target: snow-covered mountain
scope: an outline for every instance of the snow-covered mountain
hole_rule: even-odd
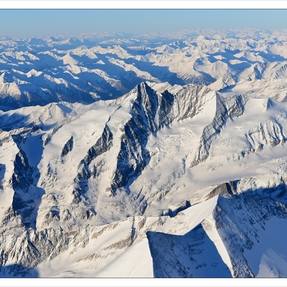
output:
[[[96,42],[86,39],[58,39],[2,40],[0,56],[1,83],[0,142],[0,276],[28,276],[173,277],[287,277],[287,253],[283,236],[287,221],[287,147],[286,58],[287,36],[283,34],[258,33],[244,34],[237,33],[187,37],[183,39],[107,40]]]
[[[17,40],[0,39],[0,106],[4,110],[32,105],[45,105],[49,103],[63,101],[70,102],[91,103],[99,99],[113,99],[126,93],[143,81],[161,82],[167,82],[173,85],[198,84],[212,85],[217,89],[232,87],[235,83],[263,81],[268,83],[275,80],[280,86],[284,81],[287,71],[286,51],[287,40],[284,34],[279,35],[261,32],[235,36],[218,33],[204,36],[197,34],[192,36],[182,35],[179,39],[171,38],[148,37],[143,39],[112,39],[87,37],[83,38],[57,38]]]

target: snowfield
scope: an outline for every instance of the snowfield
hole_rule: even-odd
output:
[[[283,33],[259,32],[248,32],[208,34],[185,34],[177,37],[133,39],[107,37],[70,39],[59,38],[18,40],[0,38],[0,277],[287,277],[287,253],[284,238],[287,222],[287,101],[287,60],[286,55],[287,35]]]

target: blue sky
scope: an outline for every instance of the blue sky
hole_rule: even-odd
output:
[[[105,32],[129,32],[133,33],[156,32],[171,32],[185,29],[200,28],[216,28],[220,29],[225,28],[244,28],[287,29],[287,10],[0,10],[0,35],[19,37],[43,36],[64,34],[71,35],[76,35],[84,33]]]

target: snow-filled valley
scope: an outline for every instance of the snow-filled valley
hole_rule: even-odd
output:
[[[167,37],[146,36],[141,38],[124,36],[68,38],[57,37],[21,40],[0,38],[0,277],[287,277],[287,250],[284,242],[287,219],[287,34],[282,32],[237,31],[231,32],[197,34],[193,33]]]

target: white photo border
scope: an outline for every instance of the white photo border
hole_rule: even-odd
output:
[[[287,0],[0,0],[0,9],[287,9]]]

